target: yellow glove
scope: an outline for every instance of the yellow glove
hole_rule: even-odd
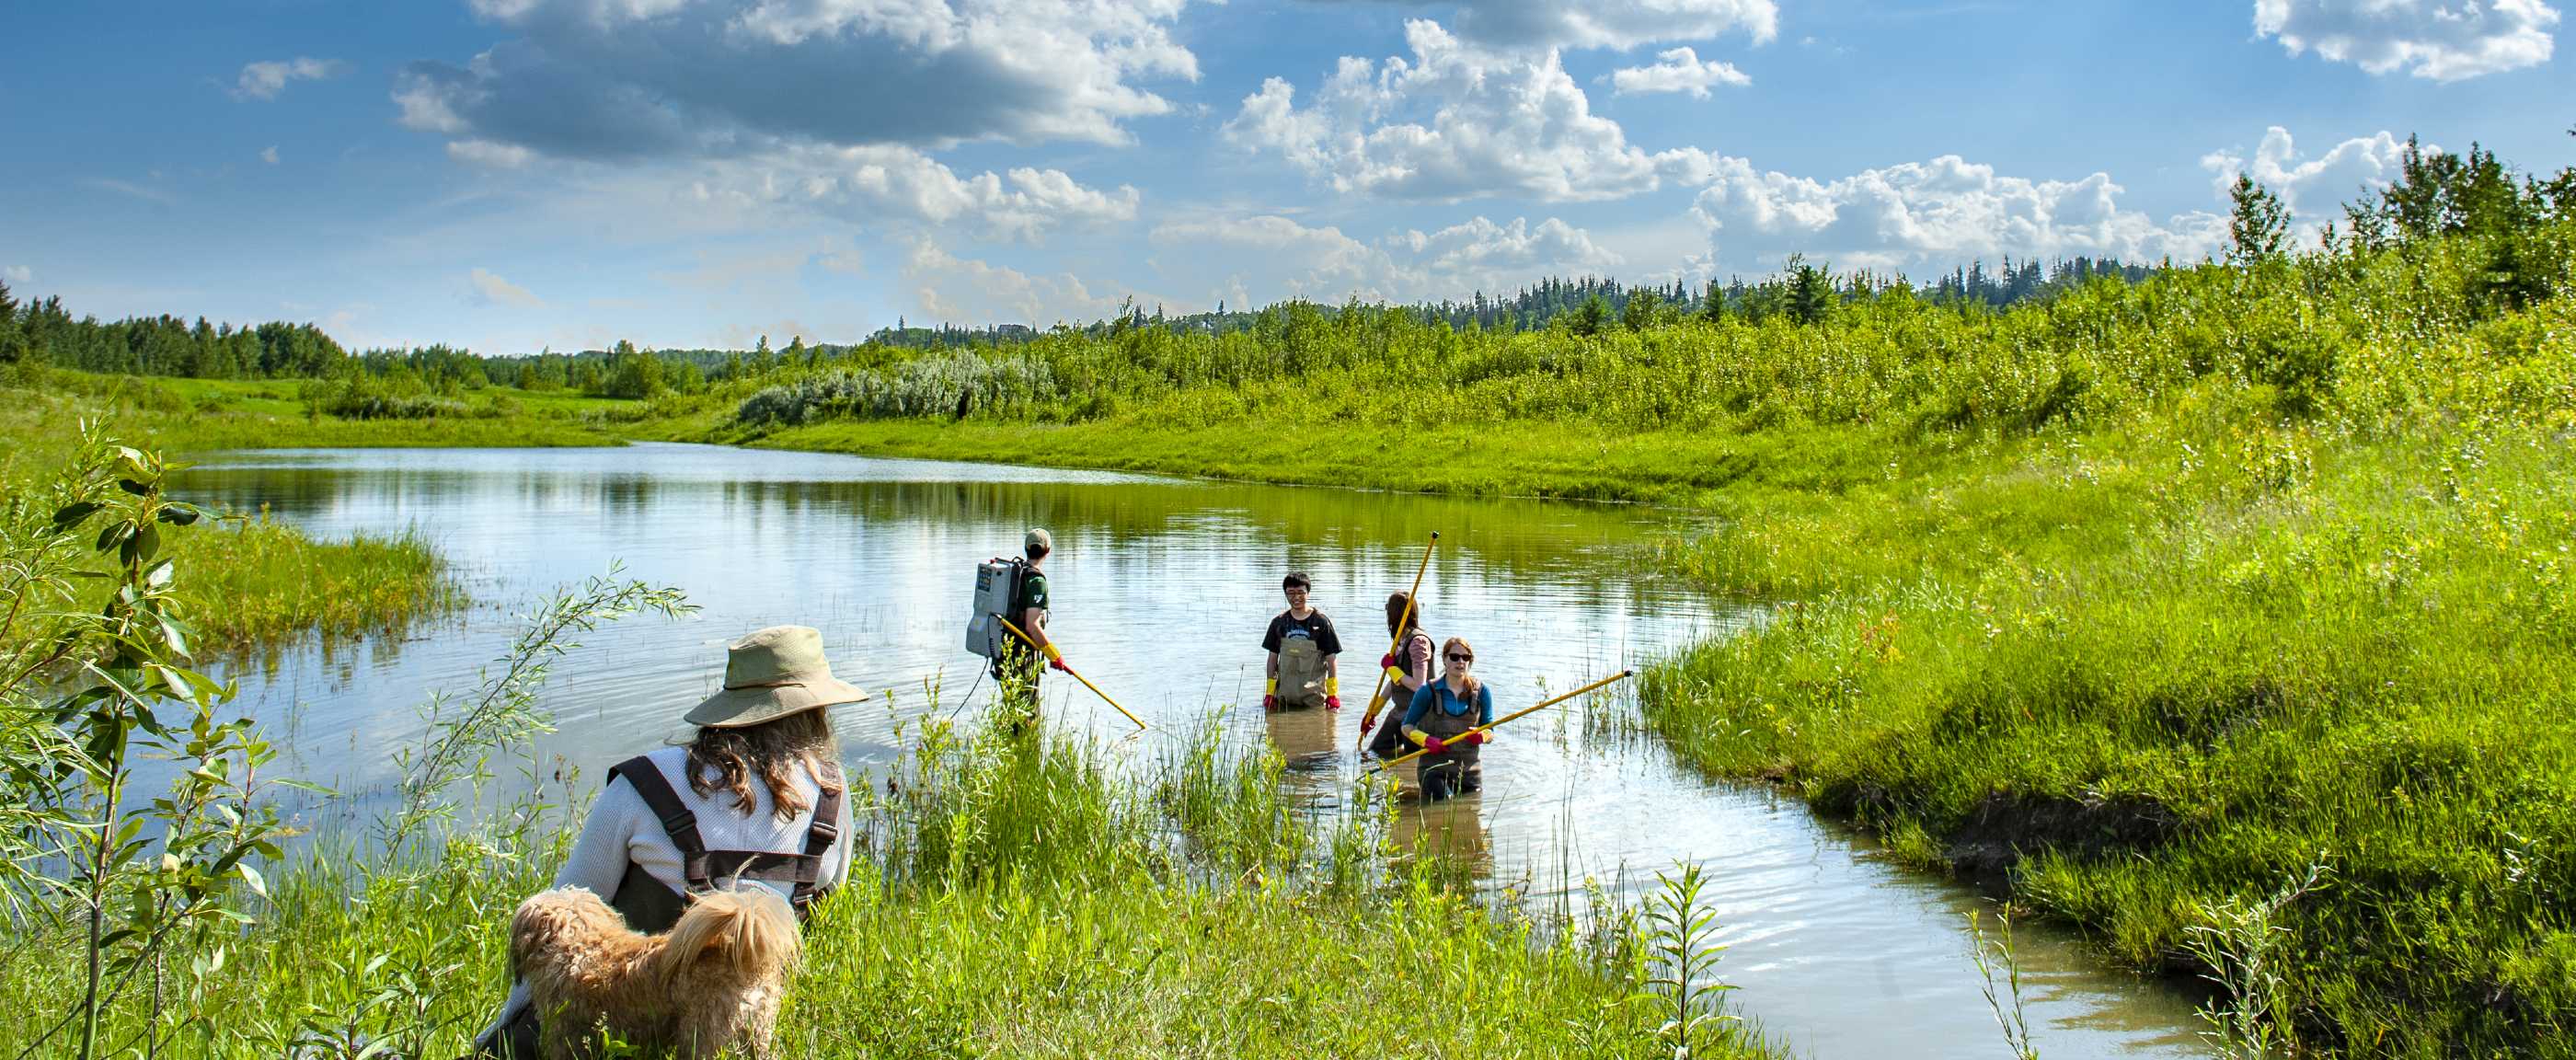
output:
[[[1407,728],[1403,730],[1405,737],[1416,745],[1427,745],[1430,738],[1426,732],[1417,728]]]
[[[1050,642],[1042,646],[1042,653],[1051,661],[1060,663],[1062,659],[1061,653],[1053,643]]]
[[[1407,675],[1397,667],[1387,666],[1384,671],[1391,685],[1395,687],[1400,688]]]
[[[1326,694],[1332,697],[1338,697],[1338,675],[1328,675],[1323,683]]]
[[[1263,703],[1264,708],[1268,710],[1275,710],[1278,706],[1277,694],[1278,680],[1273,677],[1266,681]]]

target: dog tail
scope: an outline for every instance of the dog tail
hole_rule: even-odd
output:
[[[801,935],[789,905],[769,889],[755,885],[739,889],[700,894],[674,925],[661,951],[654,957],[656,978],[667,984],[700,962],[722,962],[738,976],[746,977],[765,969],[793,964],[801,954]]]

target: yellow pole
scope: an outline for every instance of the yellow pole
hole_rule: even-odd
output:
[[[1497,719],[1492,723],[1474,728],[1444,742],[1453,743],[1471,734],[1482,733],[1529,714],[1617,682],[1633,675],[1634,670],[1624,670],[1619,673]],[[1386,761],[1375,767],[1379,771],[1388,770],[1427,753],[1426,747]]]
[[[1406,606],[1398,622],[1398,629],[1386,654],[1390,656],[1402,646],[1406,630],[1417,607],[1419,588],[1439,538],[1439,532],[1433,531],[1407,598]],[[1355,746],[1365,746],[1376,723],[1380,709],[1380,698],[1384,693],[1387,682],[1386,668],[1381,667]]]
[[[1066,671],[1141,729],[1150,727],[1086,678],[1069,666],[1063,666]],[[996,615],[996,619],[1007,629],[1029,645],[1033,651],[1042,651],[1034,640],[1007,619]]]

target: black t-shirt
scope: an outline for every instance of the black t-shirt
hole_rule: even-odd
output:
[[[1284,640],[1290,638],[1311,638],[1320,654],[1328,656],[1337,655],[1342,648],[1330,619],[1319,610],[1313,610],[1303,619],[1296,619],[1286,610],[1274,617],[1263,639],[1262,646],[1267,651],[1275,653],[1279,651]]]

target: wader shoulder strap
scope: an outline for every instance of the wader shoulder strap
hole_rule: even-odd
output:
[[[820,789],[806,837],[802,856],[798,860],[791,904],[801,921],[811,902],[820,895],[819,877],[828,852],[841,837],[837,822],[845,792],[837,764],[822,765],[817,779]]]
[[[661,770],[646,756],[637,756],[612,767],[609,775],[625,777],[662,825],[668,837],[682,857],[684,882],[690,891],[706,890],[711,884],[706,846],[696,826],[696,816],[682,801]]]

